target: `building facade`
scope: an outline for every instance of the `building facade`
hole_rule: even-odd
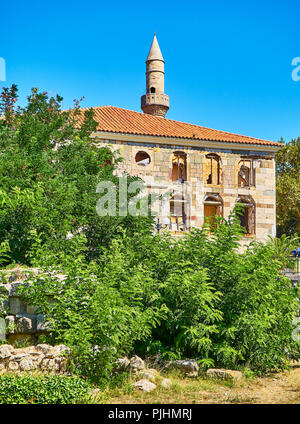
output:
[[[117,171],[120,176],[125,173],[138,176],[145,182],[148,192],[161,196],[156,205],[157,218],[165,228],[177,234],[189,231],[192,226],[201,227],[206,220],[213,222],[216,215],[227,218],[237,203],[243,204],[243,212],[240,217],[241,223],[245,230],[244,242],[254,239],[261,241],[266,240],[268,235],[274,236],[276,232],[275,161],[275,153],[282,147],[280,143],[239,135],[172,120],[165,118],[169,105],[169,98],[164,91],[164,61],[155,35],[146,62],[146,92],[141,99],[141,107],[144,113],[136,112],[110,106],[94,107],[95,118],[98,122],[98,130],[92,135],[98,146],[110,145],[112,149],[119,151],[124,160],[118,167]]]

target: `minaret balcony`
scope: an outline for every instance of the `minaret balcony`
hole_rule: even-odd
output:
[[[165,94],[161,93],[150,93],[143,95],[141,98],[141,104],[142,108],[147,105],[153,104],[158,105],[169,107],[169,96]]]

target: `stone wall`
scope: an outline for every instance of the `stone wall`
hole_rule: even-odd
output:
[[[38,275],[38,269],[31,268],[29,269],[19,267],[11,270],[4,270],[0,271],[0,311],[2,316],[4,317],[6,333],[5,337],[8,342],[16,346],[22,346],[37,343],[39,336],[47,331],[47,326],[44,322],[42,314],[38,314],[32,306],[24,303],[20,298],[18,294],[18,289],[30,275]]]
[[[239,196],[250,196],[255,204],[255,234],[244,237],[244,244],[255,238],[259,241],[267,240],[268,235],[274,236],[276,232],[276,204],[275,181],[275,162],[273,153],[255,151],[203,148],[191,146],[183,146],[115,141],[114,140],[97,140],[99,146],[111,144],[112,150],[119,150],[124,160],[119,164],[117,172],[120,176],[123,172],[138,176],[145,181],[149,191],[163,194],[167,190],[161,186],[166,185],[172,189],[172,160],[174,151],[180,151],[186,153],[187,159],[187,182],[192,188],[191,195],[189,201],[190,206],[189,221],[190,226],[202,227],[204,221],[204,198],[210,194],[219,194],[223,203],[223,215],[226,219],[234,207]],[[238,180],[239,161],[247,157],[251,159],[255,158],[255,184],[248,187],[239,187]],[[210,152],[218,155],[221,161],[220,178],[219,184],[207,184],[207,167],[206,156]],[[143,151],[149,154],[151,161],[148,166],[140,166],[136,164],[135,157],[138,151]]]
[[[39,344],[31,347],[15,349],[12,345],[8,344],[0,346],[0,372],[30,371],[35,370],[51,373],[52,372],[56,373],[65,372],[67,369],[67,361],[66,356],[69,352],[69,349],[64,345],[58,345],[54,347],[46,344]]]

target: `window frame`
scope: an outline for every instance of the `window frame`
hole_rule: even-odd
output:
[[[241,158],[238,163],[237,181],[238,187],[242,188],[246,187],[255,187],[256,185],[256,176],[254,164],[254,160],[253,158],[245,157],[241,157]],[[243,166],[245,166],[245,162],[249,162],[251,166],[246,168],[249,169],[249,180],[247,185],[241,185],[239,182],[240,173],[242,165]]]
[[[174,151],[172,157],[172,171],[171,176],[173,184],[174,183],[180,183],[182,184],[187,181],[187,155],[185,152],[181,151]],[[183,178],[180,177],[180,160],[183,159]],[[176,164],[177,166],[177,177],[175,180],[174,175],[174,169]]]
[[[211,171],[207,179],[205,175],[205,181],[204,181],[206,185],[220,185],[222,184],[221,179],[221,163],[222,165],[221,157],[216,153],[209,153],[205,155],[205,161],[210,160],[210,169]],[[213,169],[213,161],[214,159],[217,163],[217,182],[215,183],[213,183],[213,174],[214,176]],[[211,182],[208,182],[208,181],[211,176]]]
[[[236,204],[241,204],[244,208],[243,213],[243,217],[245,213],[246,208],[247,210],[248,218],[247,227],[246,227],[241,223],[241,226],[247,230],[244,234],[244,236],[255,236],[256,232],[256,205],[252,197],[251,196],[247,196],[239,195],[236,201]],[[241,222],[241,220],[242,214],[238,216]],[[251,210],[250,213],[251,214],[249,217],[249,210]]]

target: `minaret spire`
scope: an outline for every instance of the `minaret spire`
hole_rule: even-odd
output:
[[[141,97],[141,107],[144,112],[145,113],[163,117],[165,116],[169,108],[169,96],[164,93],[164,61],[157,39],[155,32],[152,43],[146,62],[146,94]]]
[[[159,60],[164,61],[159,45],[157,40],[156,33],[154,33],[154,37],[152,43],[147,59],[147,61],[152,60]]]

